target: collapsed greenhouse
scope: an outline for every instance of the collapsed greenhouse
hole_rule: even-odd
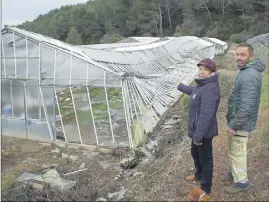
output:
[[[189,85],[197,75],[197,62],[203,58],[213,58],[216,53],[216,45],[197,37],[191,36],[158,38],[154,37],[131,37],[112,44],[103,44],[75,46],[38,34],[12,27],[6,26],[2,31],[2,135],[41,141],[62,142],[69,144],[104,146],[113,147],[136,147],[144,141],[148,133],[153,130],[170,106],[178,100],[181,94],[176,88],[175,83],[178,78]]]
[[[215,46],[215,55],[221,55],[225,53],[227,51],[228,47],[228,43],[215,38],[205,37],[201,38],[204,39],[204,40],[214,44]]]

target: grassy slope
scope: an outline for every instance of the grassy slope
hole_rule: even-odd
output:
[[[261,104],[261,109],[268,107],[268,102],[269,94],[268,96],[269,82],[269,78],[268,74],[269,76],[268,66],[263,74],[263,81],[262,92],[260,106]]]

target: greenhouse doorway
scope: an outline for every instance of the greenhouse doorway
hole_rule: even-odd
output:
[[[53,94],[53,88],[42,88],[42,95],[39,91],[37,80],[11,79],[2,79],[2,102],[3,110],[2,119],[3,129],[2,133],[13,137],[36,140],[39,141],[50,141],[55,139],[55,119],[53,115],[55,112],[55,106]],[[42,101],[43,94],[46,94],[46,99]],[[44,109],[43,104],[47,107]]]

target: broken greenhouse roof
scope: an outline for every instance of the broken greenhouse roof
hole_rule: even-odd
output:
[[[13,32],[23,37],[27,37],[29,39],[40,42],[44,44],[60,50],[80,59],[92,64],[100,68],[109,72],[111,72],[111,70],[95,62],[78,47],[55,39],[50,37],[46,36],[36,33],[31,32],[21,29],[15,27],[11,27],[7,26],[2,31],[2,33],[7,33],[3,35],[3,39],[1,40],[8,40],[13,41],[13,37],[11,34],[7,34],[9,32]]]
[[[212,42],[217,44],[225,46],[223,45],[227,45],[227,43],[216,38],[204,37],[203,38],[207,39]]]

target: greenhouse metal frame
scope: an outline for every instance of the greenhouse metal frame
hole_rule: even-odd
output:
[[[197,69],[196,65],[199,60],[206,57],[213,58],[215,54],[215,45],[197,37],[192,36],[178,37],[170,37],[156,40],[144,38],[141,42],[137,36],[134,40],[127,40],[113,44],[109,44],[74,46],[42,35],[7,26],[2,31],[2,134],[10,136],[41,141],[63,142],[69,144],[105,146],[110,147],[128,147],[133,148],[138,146],[146,139],[146,135],[151,132],[171,105],[183,94],[176,90],[175,82],[178,78],[190,84],[197,75]]]

